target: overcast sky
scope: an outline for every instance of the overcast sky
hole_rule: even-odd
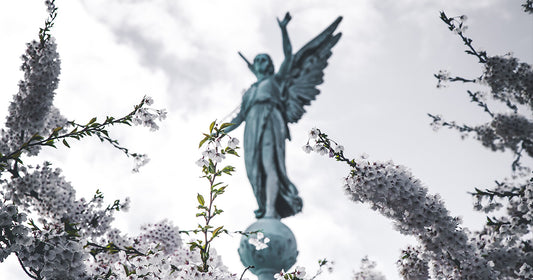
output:
[[[473,212],[469,191],[487,186],[510,173],[511,154],[490,152],[474,140],[461,140],[457,133],[445,130],[433,132],[427,113],[441,114],[448,119],[475,125],[487,121],[489,117],[467,99],[465,86],[455,85],[437,90],[434,76],[441,68],[464,77],[478,77],[482,69],[475,58],[467,55],[461,42],[438,17],[442,9],[450,16],[467,14],[468,34],[476,48],[485,49],[489,55],[504,54],[511,51],[524,62],[533,63],[533,17],[523,13],[518,0],[434,1],[395,0],[297,1],[226,1],[58,0],[59,14],[52,32],[56,38],[62,62],[62,74],[55,104],[67,118],[82,122],[95,116],[124,115],[147,94],[155,99],[154,107],[165,108],[170,112],[159,131],[153,133],[141,128],[112,128],[112,134],[133,151],[148,154],[152,161],[137,174],[131,174],[132,161],[120,152],[93,139],[71,144],[72,149],[44,150],[39,160],[48,160],[64,170],[64,175],[77,189],[79,196],[91,196],[98,187],[109,201],[127,196],[132,199],[131,211],[117,215],[116,226],[127,232],[136,233],[140,225],[167,218],[182,229],[193,229],[197,222],[195,215],[196,192],[207,192],[208,185],[199,179],[201,170],[193,163],[199,158],[198,142],[212,120],[225,118],[240,102],[242,93],[255,79],[236,52],[240,51],[251,59],[258,53],[270,53],[277,68],[282,60],[281,34],[275,19],[290,11],[293,17],[287,29],[295,52],[341,14],[344,18],[338,29],[344,35],[332,52],[319,97],[313,102],[300,122],[290,126],[293,140],[286,145],[288,176],[297,186],[304,201],[303,213],[283,220],[295,233],[300,254],[297,263],[314,272],[318,258],[335,260],[335,272],[321,279],[348,279],[366,254],[376,262],[388,279],[398,279],[395,263],[402,248],[416,242],[395,232],[390,221],[375,214],[368,206],[350,202],[343,192],[342,178],[349,173],[347,167],[328,158],[304,153],[301,148],[307,140],[307,131],[315,125],[345,146],[347,155],[370,154],[370,160],[392,160],[408,167],[434,193],[440,193],[452,214],[463,217],[465,226],[475,230],[483,224],[484,216]],[[35,38],[46,17],[45,7],[40,1],[20,0],[3,3],[0,55],[0,81],[2,118],[22,76],[19,69],[26,42]],[[253,211],[257,206],[244,170],[243,157],[226,161],[237,167],[237,174],[224,180],[231,185],[217,204],[226,212],[213,222],[231,230],[243,230],[254,221]],[[214,245],[232,272],[240,273],[243,269],[236,251],[240,236],[219,238]],[[13,257],[0,266],[0,280],[25,277]],[[242,139],[243,128],[232,133]]]

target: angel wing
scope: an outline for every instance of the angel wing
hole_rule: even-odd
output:
[[[332,54],[331,49],[340,39],[342,33],[333,34],[338,25],[343,18],[339,16],[336,20],[321,33],[298,51],[293,57],[291,68],[289,71],[289,76],[285,82],[283,93],[286,99],[285,103],[287,122],[294,123],[301,119],[302,115],[306,112],[304,106],[309,104],[321,91],[316,87],[323,83],[323,71],[327,65],[327,60]]]

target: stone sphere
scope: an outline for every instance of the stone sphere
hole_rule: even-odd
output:
[[[265,237],[271,240],[265,244],[269,247],[257,251],[256,247],[248,242],[250,237],[257,238],[256,234],[253,234],[248,237],[242,236],[238,251],[242,262],[245,267],[255,266],[249,270],[254,274],[258,276],[259,280],[272,280],[274,274],[279,272],[283,269],[287,271],[296,263],[296,259],[298,254],[296,240],[291,230],[279,220],[274,218],[264,218],[258,220],[247,228],[245,232],[261,231]]]

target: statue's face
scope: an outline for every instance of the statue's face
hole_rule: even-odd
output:
[[[274,69],[272,61],[268,54],[258,54],[254,59],[253,66],[255,71],[258,73],[265,75],[270,75],[274,73]]]

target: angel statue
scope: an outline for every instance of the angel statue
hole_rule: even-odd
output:
[[[288,178],[285,165],[285,140],[290,138],[288,123],[296,123],[305,112],[304,105],[308,105],[321,92],[316,87],[323,82],[323,71],[327,64],[327,59],[332,55],[331,50],[341,37],[341,33],[333,34],[343,17],[338,17],[332,24],[295,54],[293,54],[287,30],[287,25],[291,19],[291,15],[287,12],[283,20],[277,19],[282,35],[283,47],[285,59],[276,74],[272,60],[268,54],[258,54],[251,64],[239,51],[239,53],[258,80],[243,95],[239,113],[231,122],[232,126],[227,127],[226,132],[230,132],[245,121],[244,140],[244,154],[246,171],[259,207],[255,212],[256,218],[274,218],[278,219],[294,215],[302,211],[302,200],[298,194],[298,190]]]

